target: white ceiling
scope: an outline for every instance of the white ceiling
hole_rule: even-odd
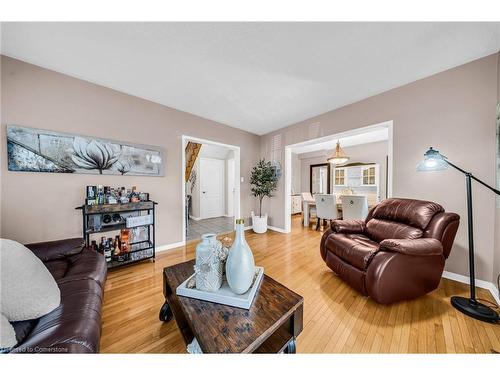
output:
[[[361,133],[337,137],[333,136],[328,136],[318,140],[304,142],[303,144],[295,145],[291,148],[291,152],[298,154],[306,154],[300,157],[311,157],[310,153],[318,151],[329,151],[335,148],[337,142],[338,140],[343,148],[360,145],[375,142],[387,141],[389,132],[388,127],[384,125],[380,125],[372,128]]]
[[[221,159],[225,159],[230,155],[228,154],[232,151],[231,149],[227,147],[210,144],[202,144],[199,155],[200,157],[209,158]]]
[[[194,114],[261,135],[370,96],[496,52],[500,49],[500,23],[127,23],[108,22],[102,23],[2,23],[1,52],[6,55]]]

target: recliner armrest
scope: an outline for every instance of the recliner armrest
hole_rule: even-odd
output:
[[[383,240],[380,244],[379,251],[387,251],[396,252],[401,254],[419,256],[424,256],[443,255],[443,248],[441,243],[439,240],[431,238],[419,238],[417,239],[389,239]]]
[[[331,225],[332,229],[335,233],[354,234],[358,234],[364,233],[366,226],[364,220],[333,220]]]
[[[43,262],[59,259],[65,258],[70,256],[75,255],[81,252],[84,246],[84,242],[82,238],[72,238],[70,239],[66,239],[47,242],[34,243],[24,245],[28,248]]]

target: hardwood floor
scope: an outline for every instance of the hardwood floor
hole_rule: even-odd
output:
[[[304,329],[297,341],[297,353],[361,353],[491,353],[491,350],[500,351],[500,325],[493,325],[474,320],[457,312],[449,303],[449,295],[467,295],[468,285],[444,279],[437,290],[422,298],[389,306],[378,305],[370,299],[360,295],[345,284],[324,264],[319,253],[319,244],[321,233],[301,226],[299,217],[295,217],[292,223],[292,234],[282,234],[270,231],[262,236],[246,231],[248,242],[253,250],[257,265],[264,265],[266,273],[304,297]],[[109,271],[105,289],[101,346],[102,353],[185,353],[185,345],[174,321],[163,323],[158,320],[159,310],[164,301],[162,290],[162,271],[164,267],[194,258],[194,242],[184,247],[159,254],[155,263],[148,262]],[[494,301],[487,290],[478,289],[478,297]]]

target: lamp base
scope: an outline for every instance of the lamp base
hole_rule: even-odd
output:
[[[500,320],[498,313],[489,307],[483,304],[469,298],[457,296],[451,296],[451,302],[452,306],[463,313],[473,318],[487,322],[492,323],[498,323]]]

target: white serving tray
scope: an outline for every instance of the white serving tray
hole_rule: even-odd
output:
[[[249,310],[251,306],[264,275],[264,267],[256,267],[256,271],[257,275],[251,288],[246,293],[239,295],[232,292],[229,287],[226,280],[219,290],[215,292],[203,291],[186,287],[186,284],[195,276],[194,274],[177,287],[176,294],[180,296],[188,297],[231,306]]]

